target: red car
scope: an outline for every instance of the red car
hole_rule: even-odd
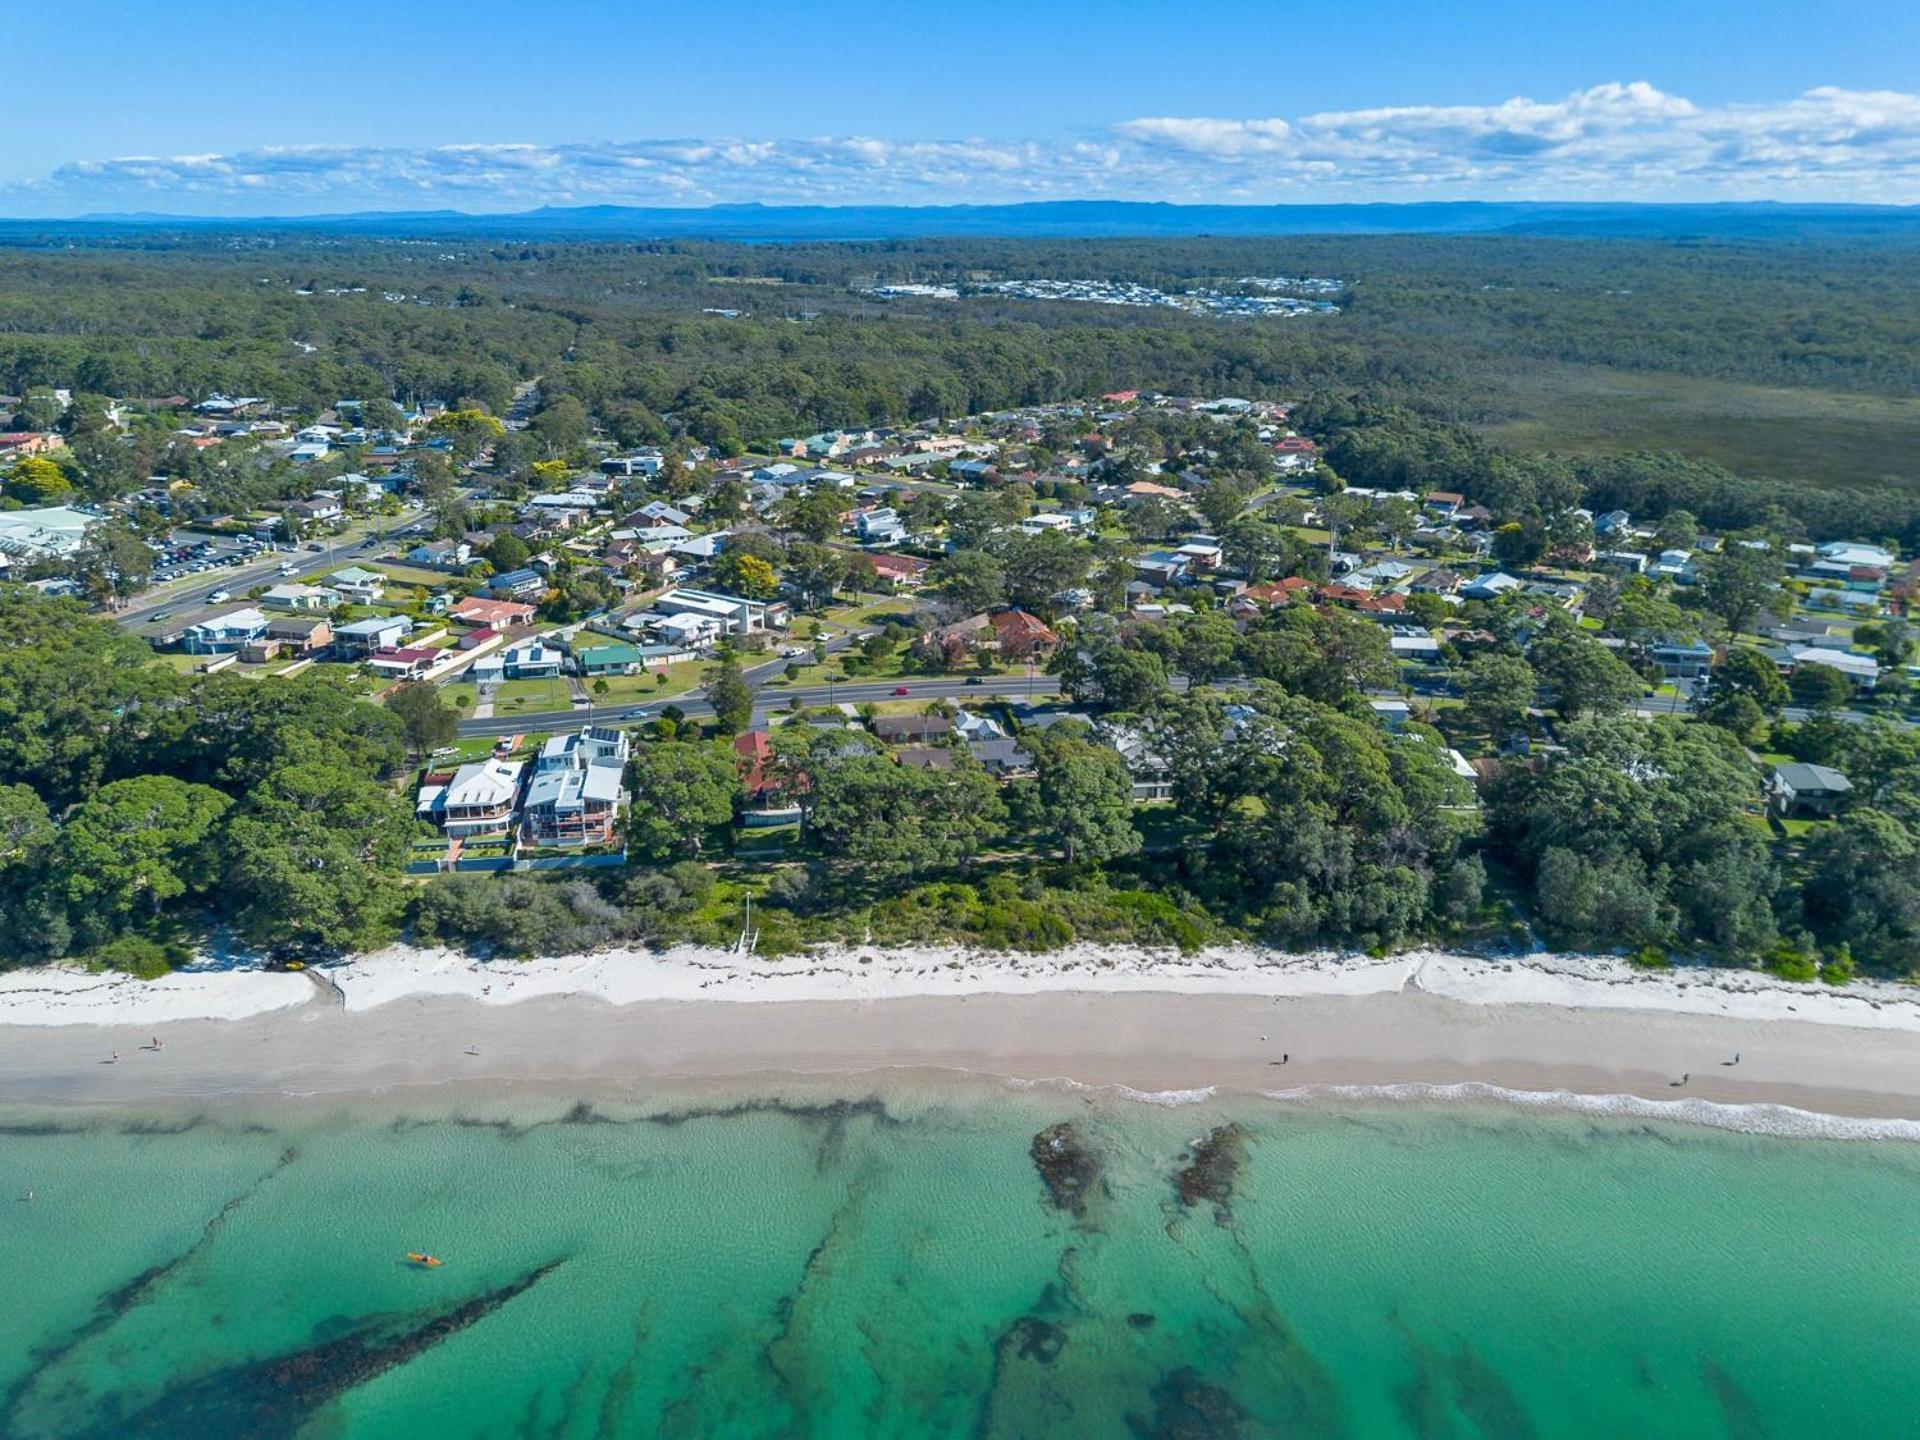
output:
[[[910,687],[902,685],[895,688],[892,693],[894,697],[905,697],[910,695]]]

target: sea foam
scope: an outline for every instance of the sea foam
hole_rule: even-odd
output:
[[[1859,1141],[1920,1141],[1920,1120],[1837,1116],[1774,1103],[1729,1104],[1698,1098],[1659,1100],[1628,1094],[1587,1094],[1560,1089],[1545,1091],[1516,1090],[1483,1082],[1432,1083],[1406,1082],[1393,1084],[1305,1086],[1286,1090],[1261,1092],[1267,1099],[1284,1102],[1318,1102],[1328,1100],[1419,1102],[1485,1101],[1518,1107],[1694,1124],[1736,1132],[1787,1137]]]

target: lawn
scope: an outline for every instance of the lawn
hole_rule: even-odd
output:
[[[710,663],[698,660],[674,662],[664,671],[649,671],[639,675],[597,677],[585,683],[596,705],[629,703],[683,696],[703,684]],[[599,689],[603,683],[607,688],[604,696]],[[660,675],[665,675],[665,684],[660,683]]]

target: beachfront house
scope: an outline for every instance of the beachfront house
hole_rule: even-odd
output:
[[[615,839],[625,793],[622,782],[630,744],[626,731],[593,725],[578,732],[553,736],[543,746],[524,801],[522,835],[527,842],[542,847],[608,845]]]
[[[450,774],[429,774],[417,797],[416,813],[419,818],[430,821],[451,837],[511,830],[524,767],[522,762],[491,759],[461,766]]]

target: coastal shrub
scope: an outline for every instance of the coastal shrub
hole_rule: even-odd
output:
[[[1647,945],[1629,954],[1627,958],[1630,965],[1636,968],[1648,970],[1663,970],[1671,968],[1671,958],[1664,949],[1655,945]]]
[[[1798,982],[1810,982],[1819,977],[1816,957],[1812,954],[1786,945],[1780,945],[1770,951],[1764,965],[1766,971],[1781,979]]]
[[[1823,961],[1820,967],[1820,980],[1837,986],[1849,983],[1855,978],[1856,968],[1849,946],[1843,943]]]
[[[1185,913],[1165,895],[1139,890],[1113,891],[1105,897],[1105,905],[1125,923],[1129,931],[1127,938],[1149,942],[1169,943],[1188,953],[1203,947],[1208,938],[1208,929],[1203,920]]]
[[[174,946],[141,934],[129,933],[117,937],[94,949],[87,957],[89,963],[100,968],[120,971],[141,979],[154,979],[167,973],[190,958],[184,947]]]
[[[457,945],[513,957],[572,953],[600,946],[625,933],[622,908],[604,899],[589,880],[509,875],[451,875],[423,885],[414,903],[413,921],[416,934],[424,942]]]

